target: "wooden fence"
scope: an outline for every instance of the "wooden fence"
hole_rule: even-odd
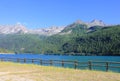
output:
[[[53,66],[68,67],[76,69],[80,69],[81,67],[91,70],[97,67],[105,69],[106,72],[110,70],[110,68],[114,68],[119,70],[117,71],[120,72],[120,62],[112,62],[98,61],[90,61],[86,62],[74,61],[60,60],[48,60],[36,59],[22,58],[0,58],[0,61],[7,61],[12,62],[25,63],[29,63],[36,64],[45,65],[50,66],[48,65]]]

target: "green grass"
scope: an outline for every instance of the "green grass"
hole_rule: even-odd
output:
[[[83,70],[77,70],[66,68],[62,68],[47,66],[42,66],[30,64],[22,64],[16,63],[4,62],[0,62],[0,81],[120,81],[120,73],[108,72],[97,71]]]

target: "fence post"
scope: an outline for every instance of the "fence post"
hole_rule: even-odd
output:
[[[106,72],[108,72],[109,67],[109,63],[107,61],[106,63]]]
[[[78,62],[76,61],[74,61],[74,69],[76,69],[78,64]]]
[[[34,59],[32,59],[32,63],[34,63]]]
[[[51,59],[50,61],[50,65],[52,66],[53,65],[53,61]]]
[[[62,59],[62,67],[64,67],[64,61]]]
[[[40,65],[42,65],[42,58],[40,61]]]
[[[24,57],[24,63],[26,63],[26,59]]]
[[[90,61],[88,61],[88,64],[89,70],[92,70],[92,62]]]

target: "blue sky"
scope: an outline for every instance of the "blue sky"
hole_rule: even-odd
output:
[[[110,24],[120,24],[120,0],[0,0],[0,24],[13,24],[18,23],[18,22],[23,24],[29,28],[33,28],[54,26],[58,26],[67,25],[79,19],[82,20],[86,22],[90,22],[91,20],[96,19],[103,20],[105,23]]]

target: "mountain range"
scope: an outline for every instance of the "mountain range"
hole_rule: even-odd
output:
[[[18,23],[19,24],[13,25],[1,25],[0,28],[0,48],[3,52],[4,49],[10,51],[17,53],[17,54],[20,53],[25,54],[23,53],[36,54],[58,54],[77,55],[98,55],[111,56],[109,55],[116,56],[120,56],[120,25],[107,25],[103,22],[100,20],[94,20],[90,22],[84,22],[80,20],[78,20],[74,22],[73,23],[66,26],[56,27],[58,26],[47,28],[29,29],[23,25]]]
[[[14,25],[0,25],[0,34],[23,34],[21,33],[28,34],[34,34],[45,35],[50,36],[51,35],[58,34],[59,33],[67,27],[70,25],[66,26],[54,26],[47,28],[43,28],[33,29],[29,29],[23,25],[19,23],[18,23]],[[78,20],[72,24],[82,24],[87,25],[88,29],[89,28],[93,26],[103,26],[101,27],[107,26],[105,23],[100,20],[95,20],[97,19],[93,20],[90,22],[84,22],[80,20]]]

